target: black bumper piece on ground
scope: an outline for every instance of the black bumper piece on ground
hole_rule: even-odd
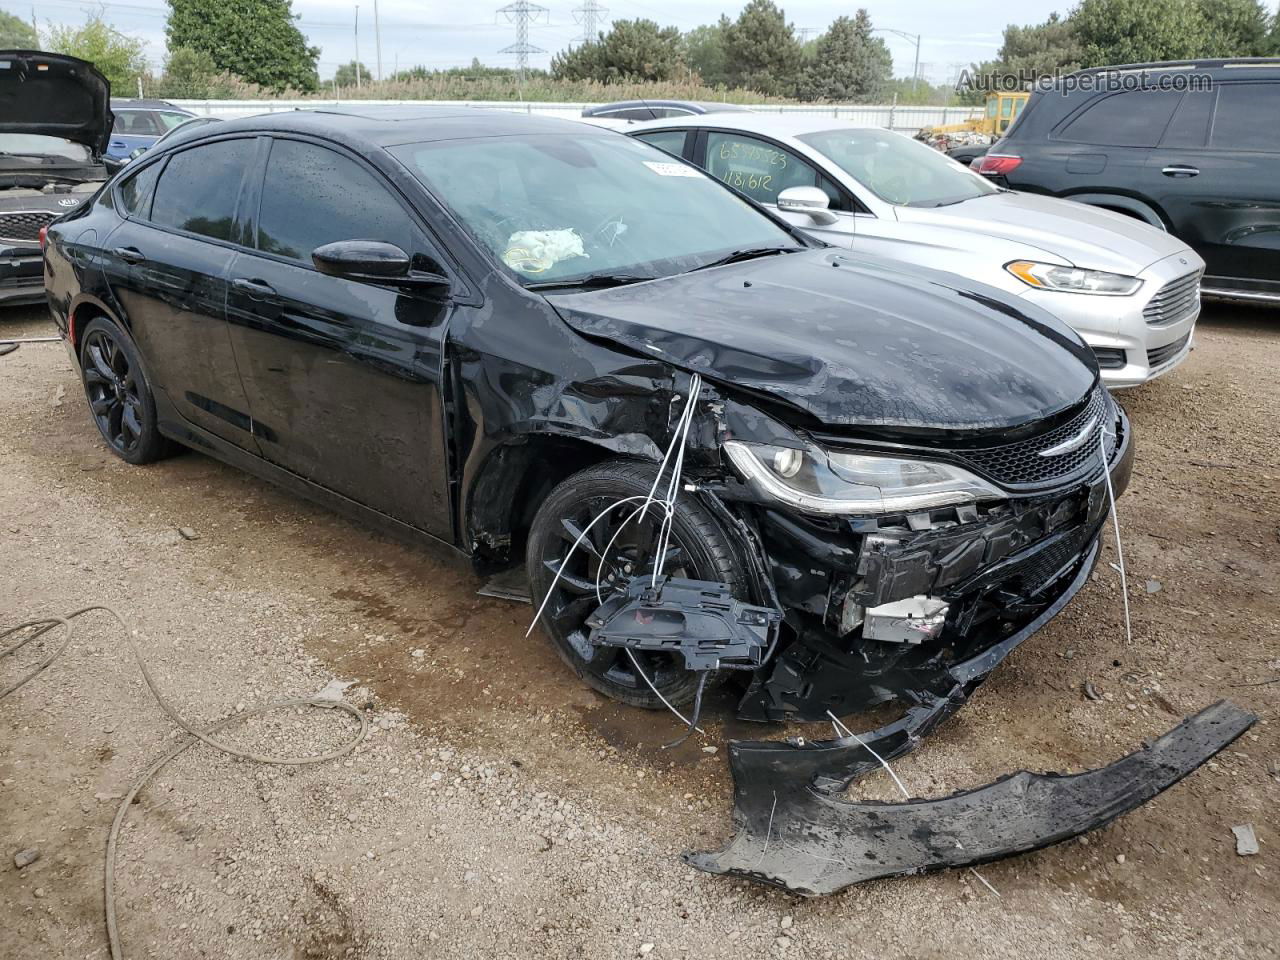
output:
[[[1071,775],[1018,772],[977,789],[941,799],[891,803],[850,803],[814,787],[807,776],[788,776],[780,764],[744,771],[740,757],[734,757],[736,838],[721,852],[687,854],[687,862],[708,872],[737,875],[780,886],[805,895],[829,894],[853,884],[879,878],[984,863],[1048,846],[1104,825],[1170,787],[1234,741],[1256,721],[1256,717],[1223,700],[1189,718],[1152,743],[1106,767]],[[843,750],[865,751],[851,739],[831,742]]]

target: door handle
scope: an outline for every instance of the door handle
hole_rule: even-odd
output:
[[[1198,175],[1200,171],[1196,168],[1188,165],[1178,164],[1175,164],[1164,167],[1161,171],[1163,175],[1170,177],[1193,177]]]
[[[262,281],[242,278],[236,278],[231,281],[232,288],[246,295],[251,299],[258,300],[265,300],[276,297],[276,290],[270,285]]]
[[[113,254],[125,263],[134,264],[141,263],[145,258],[143,254],[135,247],[121,247],[113,249]]]

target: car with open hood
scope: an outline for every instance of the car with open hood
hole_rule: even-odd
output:
[[[1001,188],[926,145],[893,131],[851,126],[818,116],[788,117],[743,113],[676,118],[631,125],[625,132],[687,159],[797,225],[830,243],[914,265],[949,271],[997,288],[1047,310],[1076,330],[1093,349],[1105,383],[1111,387],[1135,386],[1172,370],[1189,355],[1200,306],[1199,285],[1205,262],[1181,239],[1119,213]]]
[[[0,51],[0,305],[41,302],[44,298],[40,233],[56,217],[75,210],[97,192],[109,175],[100,161],[112,128],[108,80],[89,63],[70,56],[33,51]]]
[[[1001,660],[1054,616],[1089,579],[1112,500],[1128,481],[1135,446],[1127,418],[1100,381],[1092,354],[1071,329],[1029,300],[950,274],[859,256],[808,237],[705,174],[644,143],[580,123],[466,108],[357,106],[228,120],[152,150],[128,166],[90,203],[49,227],[44,265],[49,302],[105,444],[128,463],[153,462],[177,444],[206,453],[405,538],[442,547],[484,573],[520,570],[535,620],[568,667],[597,691],[634,706],[698,713],[706,688],[722,684],[748,719],[823,722],[896,700],[905,716],[866,741],[895,756],[957,708]],[[834,751],[826,782],[851,779],[848,752]],[[1145,796],[1089,811],[1109,818]],[[796,753],[813,772],[822,757]]]

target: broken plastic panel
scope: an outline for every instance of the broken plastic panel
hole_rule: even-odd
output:
[[[945,625],[949,606],[946,601],[926,596],[916,596],[879,605],[865,610],[863,638],[898,643],[918,644],[927,639],[935,639],[940,636]]]
[[[846,802],[814,788],[809,778],[788,773],[783,765],[755,768],[763,776],[744,783],[739,765],[734,763],[736,838],[722,851],[685,855],[691,865],[710,872],[736,875],[779,886],[806,895],[830,894],[850,885],[878,878],[984,863],[1051,845],[1100,827],[1140,805],[1182,779],[1235,740],[1257,720],[1255,716],[1224,700],[1194,715],[1142,749],[1106,767],[1071,775],[1018,772],[980,788],[935,800],[914,800],[902,803]]]
[[[648,574],[632,577],[624,591],[609,598],[587,619],[592,645],[630,648],[637,651],[678,654],[683,658],[686,669],[697,671],[718,669],[724,665],[757,668],[762,662],[773,631],[782,618],[779,610],[747,604],[732,597],[728,584],[679,578],[657,577],[656,585]]]

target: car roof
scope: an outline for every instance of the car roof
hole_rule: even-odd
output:
[[[641,99],[589,105],[583,109],[583,116],[594,116],[626,109],[647,108],[676,108],[690,110],[700,113],[717,112],[749,112],[750,108],[744,105],[710,101],[697,101],[666,99]]]
[[[171,103],[161,100],[146,99],[112,98],[110,102],[112,110],[167,110],[183,112],[190,112]]]
[[[649,121],[634,124],[627,128],[627,133],[632,134],[649,130],[692,127],[713,129],[724,128],[747,131],[775,137],[794,137],[833,130],[854,129],[885,129],[868,124],[858,124],[851,121],[834,118],[825,113],[819,114],[771,114],[745,111],[728,114],[717,113]]]
[[[1193,71],[1197,73],[1210,73],[1216,76],[1244,79],[1271,79],[1280,78],[1280,57],[1243,57],[1237,58],[1163,61],[1094,67],[1077,71],[1069,76],[1079,76],[1112,73],[1135,73],[1155,71]]]
[[[209,127],[182,141],[189,144],[205,137],[221,136],[239,131],[309,133],[347,143],[357,149],[371,145],[383,147],[416,142],[540,134],[615,135],[610,131],[577,121],[537,116],[499,109],[464,106],[353,104],[274,112],[233,119]]]

